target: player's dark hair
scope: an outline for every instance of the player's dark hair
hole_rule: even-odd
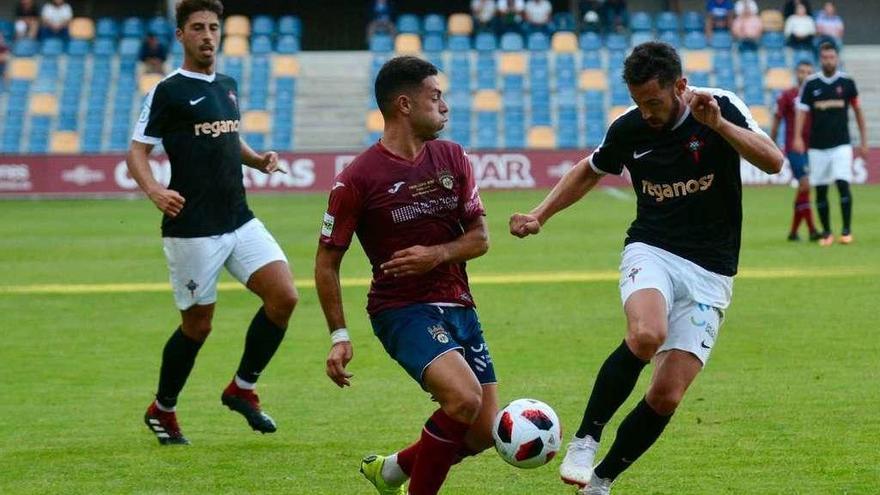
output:
[[[798,68],[802,66],[808,66],[813,67],[813,62],[809,60],[805,59],[800,59],[794,68]]]
[[[838,49],[836,45],[834,43],[827,41],[823,42],[819,45],[819,52],[830,50],[832,50],[836,53],[838,53]]]
[[[439,74],[437,68],[431,63],[414,56],[400,56],[388,60],[381,68],[376,78],[374,87],[376,102],[383,116],[388,116],[393,104],[394,99],[402,92],[410,91],[421,85],[425,78]]]
[[[213,12],[217,15],[218,19],[222,17],[224,9],[223,5],[220,0],[180,0],[176,6],[176,12],[177,28],[183,30],[189,18],[194,12],[207,11]]]
[[[640,44],[634,48],[632,52],[625,60],[624,64],[623,79],[627,84],[636,86],[644,84],[653,79],[657,79],[660,87],[666,88],[682,77],[682,66],[680,57],[674,48],[666,43],[653,41]]]

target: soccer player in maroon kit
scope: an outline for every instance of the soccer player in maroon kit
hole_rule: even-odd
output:
[[[332,337],[326,372],[339,387],[349,386],[352,375],[345,370],[353,355],[341,301],[339,266],[355,232],[372,266],[373,276],[367,307],[373,329],[387,352],[441,405],[425,423],[419,440],[388,458],[371,454],[362,461],[361,471],[381,494],[437,494],[452,464],[492,446],[491,425],[497,410],[496,380],[468,284],[465,262],[488,252],[488,232],[483,207],[466,154],[460,145],[436,139],[447,119],[448,108],[442,97],[435,66],[418,58],[406,56],[389,60],[381,69],[375,81],[376,100],[386,122],[381,140],[359,155],[334,181],[322,228],[315,269],[316,288]]]
[[[810,186],[808,174],[808,162],[806,154],[795,152],[792,146],[794,138],[794,134],[797,98],[801,87],[806,79],[813,73],[813,65],[808,61],[800,61],[797,66],[796,71],[797,85],[781,93],[776,102],[776,109],[773,120],[770,136],[776,143],[780,122],[785,121],[785,145],[784,150],[788,159],[794,177],[798,182],[798,188],[794,205],[794,212],[788,241],[799,241],[798,229],[801,222],[805,221],[808,227],[810,240],[815,241],[821,237],[814,226],[810,201]],[[809,123],[804,128],[802,136],[805,143],[809,143]]]

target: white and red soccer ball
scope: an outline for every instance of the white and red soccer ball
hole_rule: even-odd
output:
[[[543,402],[531,399],[519,399],[512,402],[498,412],[495,418],[492,431],[497,452],[507,463],[520,468],[534,468],[547,464],[557,453],[561,446],[561,424],[554,410]]]

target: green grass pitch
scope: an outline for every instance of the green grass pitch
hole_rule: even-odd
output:
[[[0,304],[3,344],[0,348],[0,493],[201,493],[370,494],[371,488],[357,473],[364,454],[392,452],[413,440],[435,405],[387,356],[371,333],[364,310],[366,287],[349,285],[343,292],[355,348],[353,388],[339,391],[323,374],[329,339],[310,277],[325,199],[325,195],[255,196],[250,203],[289,255],[302,295],[286,341],[259,383],[264,406],[278,421],[279,432],[265,437],[251,432],[242,418],[221,406],[218,396],[237,366],[246,327],[259,301],[242,290],[221,290],[213,334],[203,349],[177,409],[191,448],[161,448],[142,423],[142,415],[155,390],[161,347],[179,320],[169,290],[84,293],[21,292],[21,288],[44,284],[118,284],[168,281],[158,231],[158,212],[145,201],[10,201],[0,203]],[[791,188],[746,189],[741,275],[736,281],[733,303],[708,367],[695,383],[663,437],[615,485],[615,494],[877,494],[880,490],[880,343],[876,321],[880,266],[880,188],[855,187],[854,245],[829,247],[785,242],[794,194]],[[558,411],[567,439],[576,427],[600,363],[622,338],[624,325],[616,281],[605,277],[595,281],[475,284],[473,290],[500,381],[501,401],[530,396],[546,401]],[[506,234],[507,219],[514,210],[527,211],[544,192],[484,192],[493,239],[490,254],[469,264],[471,275],[513,275],[550,272],[607,273],[617,269],[625,228],[634,214],[634,199],[599,191],[551,221],[540,236],[520,241]],[[558,459],[542,468],[520,472],[489,451],[452,469],[444,494],[573,494],[558,480]],[[344,278],[367,277],[369,272],[359,247],[354,247],[343,264]],[[634,394],[607,429],[604,453],[624,413],[639,399],[647,383],[647,371]],[[832,221],[840,229],[836,195],[832,193]]]

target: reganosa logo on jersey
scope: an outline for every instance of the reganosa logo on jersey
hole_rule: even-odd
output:
[[[194,132],[197,137],[202,135],[216,138],[223,134],[232,133],[238,133],[240,129],[240,120],[222,120],[220,121],[207,122],[194,124]]]
[[[698,179],[693,179],[686,181],[681,181],[670,184],[655,184],[646,180],[642,180],[642,193],[646,194],[654,198],[658,203],[670,198],[677,198],[698,192],[707,190],[711,187],[714,178],[714,174],[710,174]]]

